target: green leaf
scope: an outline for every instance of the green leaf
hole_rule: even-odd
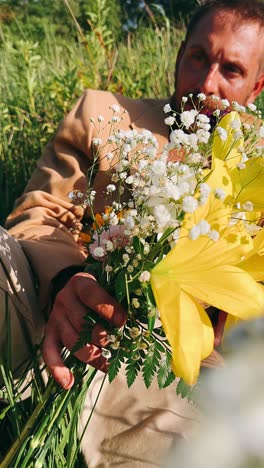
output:
[[[179,395],[183,397],[181,398],[189,397],[193,388],[193,387],[186,384],[183,379],[180,379],[176,388],[176,392],[178,396]]]
[[[165,388],[171,384],[175,379],[176,377],[171,369],[171,356],[169,352],[166,352],[165,359],[161,359],[160,367],[158,373],[158,382],[159,388]]]
[[[132,387],[131,386],[134,382],[140,370],[142,362],[142,359],[136,360],[130,359],[126,367],[126,379],[128,387]]]
[[[125,273],[121,271],[117,276],[114,287],[115,287],[115,296],[118,302],[122,302],[122,301],[126,296],[126,280]]]
[[[151,384],[161,357],[159,352],[156,346],[156,342],[154,341],[150,347],[146,352],[146,355],[143,366],[143,376],[146,387],[149,388]]]
[[[135,254],[139,254],[142,255],[144,251],[144,247],[142,243],[138,237],[134,237],[133,240],[133,246],[135,253]]]
[[[109,363],[108,374],[109,382],[111,383],[117,375],[121,367],[121,364],[124,360],[121,350],[119,350],[117,354],[113,357],[109,359]]]

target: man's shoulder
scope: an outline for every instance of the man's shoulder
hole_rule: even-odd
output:
[[[142,113],[154,107],[161,105],[165,102],[167,102],[167,98],[163,99],[153,98],[134,98],[128,97],[122,94],[113,92],[93,89],[86,89],[84,93],[85,99],[91,104],[96,102],[96,108],[99,109],[115,108],[115,105],[119,107],[121,112],[126,111],[133,114],[133,118],[135,113]]]

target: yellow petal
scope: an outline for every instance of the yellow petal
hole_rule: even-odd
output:
[[[241,152],[238,151],[238,148],[243,147],[244,143],[243,137],[235,141],[234,135],[235,131],[231,126],[232,122],[237,121],[241,122],[240,115],[235,111],[226,114],[220,121],[218,125],[226,130],[227,134],[227,138],[224,142],[217,133],[217,131],[214,132],[213,141],[212,151],[213,165],[214,158],[220,159],[226,161],[228,167],[231,168],[236,166],[240,162],[241,158]]]
[[[262,228],[257,234],[254,239],[253,242],[256,253],[244,261],[239,264],[238,266],[249,273],[256,281],[264,281],[264,229]]]
[[[236,167],[232,169],[230,173],[232,180],[234,191],[234,203],[240,203],[242,207],[244,202],[251,201],[254,207],[254,211],[264,211],[264,157],[255,157],[245,162],[245,169],[240,170]]]
[[[172,367],[175,375],[184,379],[187,384],[191,385],[195,383],[199,374],[201,360],[209,355],[213,349],[213,331],[211,323],[206,313],[199,304],[183,291],[181,291],[176,281],[163,275],[155,274],[154,269],[151,276],[151,284],[152,288],[165,332],[172,349]]]
[[[168,281],[173,281],[178,284],[180,288],[197,299],[244,319],[259,316],[264,312],[264,295],[259,286],[247,272],[234,266],[240,261],[243,255],[248,256],[254,252],[252,240],[244,230],[236,232],[238,224],[227,229],[225,235],[218,241],[214,242],[205,236],[201,236],[196,240],[191,240],[187,237],[179,239],[176,245],[160,263],[156,265],[152,271],[152,276],[163,276]]]

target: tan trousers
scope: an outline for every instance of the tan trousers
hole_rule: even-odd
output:
[[[146,468],[163,466],[163,462],[171,446],[179,439],[188,439],[190,434],[196,425],[198,412],[191,404],[177,396],[173,385],[161,391],[155,383],[147,390],[142,379],[138,379],[132,387],[128,389],[125,380],[125,373],[123,369],[111,385],[106,379],[95,410],[84,436],[82,444],[83,452],[89,468],[119,467],[134,468]],[[43,330],[43,320],[39,315],[33,279],[28,263],[19,244],[0,227],[0,354],[2,360],[7,350],[7,323],[11,323],[11,344],[13,369],[21,366],[29,354],[30,347],[28,338],[33,341],[38,339],[39,331]],[[98,372],[87,396],[85,406],[80,422],[80,431],[84,427],[98,393],[104,375]]]
[[[32,273],[26,258],[18,242],[14,239],[0,226],[0,360],[5,362],[8,354],[11,354],[12,369],[15,373],[28,358],[33,344],[40,340],[40,334],[43,327],[43,320],[38,312],[36,292]]]

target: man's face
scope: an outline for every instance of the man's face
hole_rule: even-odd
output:
[[[264,49],[263,32],[257,23],[241,21],[234,13],[228,11],[220,12],[214,11],[207,14],[196,26],[186,43],[182,45],[177,61],[176,80],[176,108],[180,111],[181,98],[191,93],[195,94],[202,93],[208,96],[215,95],[222,99],[227,99],[231,102],[235,101],[241,104],[246,105],[253,102],[264,86],[264,73],[260,73],[260,66]],[[206,104],[207,108],[214,107],[210,98]]]

